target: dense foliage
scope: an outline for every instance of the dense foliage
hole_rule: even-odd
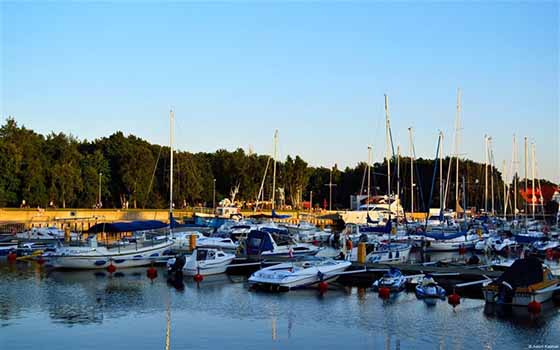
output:
[[[121,132],[93,141],[81,141],[70,135],[52,133],[44,136],[17,124],[11,117],[0,129],[0,206],[21,207],[24,200],[26,207],[92,207],[96,205],[100,188],[103,206],[107,208],[128,206],[132,208],[163,208],[168,206],[169,190],[169,147],[154,145],[132,135],[126,136]],[[230,196],[231,189],[240,186],[236,199],[249,203],[256,200],[268,162],[268,173],[263,186],[264,198],[270,200],[272,184],[272,166],[268,155],[248,154],[241,148],[231,152],[221,149],[213,153],[192,153],[181,151],[175,152],[174,181],[174,206],[179,207],[190,205],[212,205],[214,180],[217,201]],[[329,181],[331,169],[323,167],[310,167],[300,156],[288,157],[282,162],[278,162],[277,171],[278,203],[299,208],[313,190],[313,206],[322,206],[329,197]],[[339,169],[335,166],[332,170],[333,194],[333,208],[348,208],[350,195],[365,193],[366,163],[361,163],[353,168]],[[432,197],[430,193],[434,171],[434,160],[418,159],[415,163],[415,211],[425,209],[430,198],[432,207],[439,205],[439,195],[437,175]],[[464,176],[466,206],[483,207],[484,183],[484,165],[467,160],[460,160],[460,187],[462,192]],[[410,159],[400,158],[401,179],[400,183],[401,195],[406,209],[410,210]],[[386,163],[376,163],[372,168],[372,194],[385,194],[387,188]],[[500,208],[503,186],[500,173],[494,169],[496,209]],[[452,207],[455,190],[454,173],[451,173],[447,205]],[[444,159],[443,169],[446,175],[450,159]],[[393,193],[396,189],[396,179],[391,185]]]

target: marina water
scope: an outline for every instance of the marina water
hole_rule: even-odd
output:
[[[248,290],[247,277],[222,275],[206,278],[199,285],[187,278],[182,290],[168,284],[162,268],[154,282],[146,278],[146,268],[123,269],[110,276],[106,271],[51,271],[35,263],[6,264],[5,260],[0,263],[0,342],[4,349],[26,349],[47,347],[51,349],[163,349],[168,341],[170,349],[320,349],[324,348],[369,349],[522,349],[539,346],[557,347],[560,343],[560,322],[559,307],[545,304],[540,315],[531,317],[524,308],[505,315],[486,308],[483,300],[464,298],[455,310],[443,300],[429,307],[411,293],[402,293],[394,300],[384,301],[369,289],[331,286],[329,291],[322,296],[314,289],[275,294]]]

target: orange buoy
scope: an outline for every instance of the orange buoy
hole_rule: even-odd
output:
[[[319,282],[318,286],[320,293],[325,293],[328,289],[328,283],[324,281],[320,281],[322,282]]]
[[[463,246],[462,245],[459,249],[459,253],[460,255],[464,255],[466,252],[466,248]]]
[[[17,259],[17,254],[15,252],[11,252],[7,255],[7,259],[9,263],[15,263]]]
[[[533,300],[528,305],[528,311],[532,314],[539,314],[541,311],[542,310],[542,306],[540,302]]]
[[[388,299],[390,296],[390,289],[386,287],[380,287],[378,291],[378,296],[383,299]]]
[[[203,281],[204,277],[199,273],[198,273],[193,276],[193,280],[198,283],[202,281]]]
[[[148,278],[152,280],[154,280],[158,275],[157,269],[156,269],[152,266],[148,268],[146,273]]]
[[[36,260],[39,265],[41,265],[45,263],[45,259],[41,256],[39,256],[37,260]]]
[[[111,274],[115,272],[117,270],[116,266],[111,263],[110,264],[107,268],[106,268],[109,273]]]
[[[460,304],[460,297],[458,294],[454,293],[453,293],[448,296],[448,303],[454,308],[458,305]]]

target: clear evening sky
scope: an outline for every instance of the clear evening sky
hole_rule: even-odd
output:
[[[280,129],[280,156],[299,154],[313,165],[352,165],[366,160],[368,143],[374,145],[375,161],[380,161],[384,152],[384,93],[388,94],[395,143],[408,155],[408,127],[413,125],[418,156],[434,157],[439,128],[445,132],[445,153],[451,152],[457,87],[463,90],[463,125],[461,154],[477,161],[483,160],[484,133],[492,135],[496,165],[501,169],[503,159],[510,163],[513,133],[517,134],[521,172],[523,168],[523,135],[536,143],[539,175],[558,182],[560,178],[559,161],[559,2],[495,3],[467,2],[438,3],[418,2],[381,3],[371,2],[342,3],[324,2],[278,3],[167,3],[128,2],[80,3],[2,2],[1,118],[13,116],[19,123],[43,133],[63,131],[90,140],[121,130],[156,143],[168,144],[168,108],[173,107],[176,114],[176,146],[184,151],[209,151],[242,147],[260,153],[271,153],[274,128]]]

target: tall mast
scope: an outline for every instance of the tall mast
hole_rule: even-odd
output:
[[[275,208],[275,193],[276,173],[277,153],[278,132],[276,128],[274,135],[273,159],[273,176],[272,197],[272,210],[276,209]]]
[[[524,165],[524,172],[525,178],[524,180],[525,194],[527,197],[528,185],[528,142],[527,137],[524,137]],[[525,201],[525,219],[527,218],[528,212],[528,208],[527,201]]]
[[[443,153],[443,132],[441,131],[440,130],[439,139],[439,163],[440,189],[440,213],[442,213],[444,209],[443,187]]]
[[[507,207],[508,203],[507,188],[507,179],[506,166],[506,162],[507,161],[503,160],[502,171],[503,187],[503,191],[504,211],[504,220],[506,220],[507,216]]]
[[[532,214],[533,220],[535,217],[535,145],[533,141],[531,144],[531,151],[532,181],[532,194],[531,199],[532,197]]]
[[[368,173],[367,174],[367,195],[368,207],[368,211],[369,211],[370,191],[370,185],[371,169],[372,155],[371,157],[372,147],[371,145],[368,145],[368,158],[367,169]]]
[[[489,149],[490,155],[489,153],[491,177],[490,175],[491,183],[491,203],[492,215],[495,215],[494,198],[494,176],[495,170],[494,172],[495,163],[494,159],[492,142],[492,138],[490,136],[489,141]]]
[[[173,157],[174,159],[173,139],[174,131],[173,133],[174,123],[174,114],[173,110],[170,110],[170,189],[169,196],[170,200],[169,205],[170,217],[170,221],[173,213]],[[171,221],[170,223],[170,228],[171,226]]]
[[[391,154],[390,150],[391,146],[390,133],[390,120],[388,100],[388,96],[385,94],[385,105],[386,127],[386,149],[387,171],[387,193],[389,200],[391,195],[391,175],[390,164]]]
[[[485,147],[484,145],[485,152],[484,150],[485,156],[485,181],[484,200],[484,204],[485,212],[486,216],[488,214],[488,210],[487,206],[488,202],[488,155],[488,137],[486,134],[484,137]]]
[[[397,145],[397,188],[396,201],[398,201],[397,204],[397,221],[398,223],[399,213],[400,193],[400,145]]]
[[[411,163],[410,161],[411,181],[411,213],[415,212],[414,211],[414,159],[413,138],[413,131],[412,127],[407,128],[409,132],[410,152],[410,157]]]
[[[460,141],[461,119],[461,90],[459,87],[457,90],[457,105],[455,133],[455,146],[456,166],[455,189],[455,210],[457,214],[459,205],[459,153]]]
[[[513,168],[514,166],[513,173],[513,206],[513,215],[515,221],[517,219],[516,215],[517,209],[517,197],[518,175],[518,164],[517,153],[516,136],[514,133],[513,138]]]

